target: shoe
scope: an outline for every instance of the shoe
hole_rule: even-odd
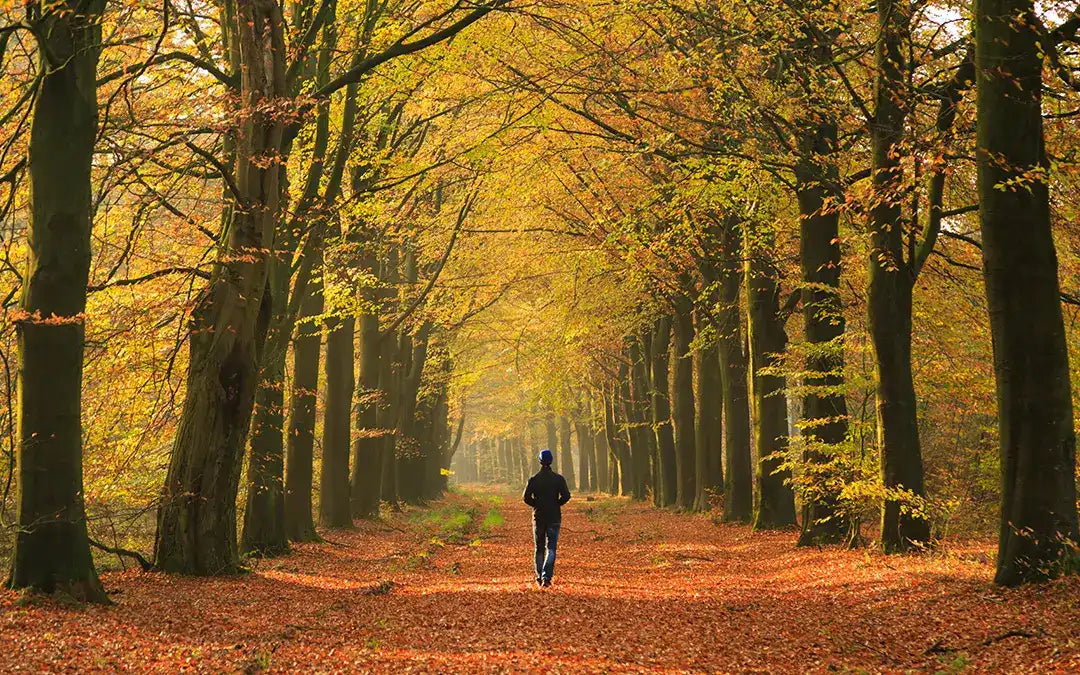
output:
[[[543,586],[544,584],[542,579],[538,578],[536,580],[536,584],[539,586]]]
[[[541,586],[546,588],[551,586],[551,580],[549,579],[544,579],[543,578]]]

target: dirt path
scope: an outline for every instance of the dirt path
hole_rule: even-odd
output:
[[[870,671],[1080,671],[1080,583],[1075,579],[1040,588],[1004,592],[990,585],[991,567],[983,549],[930,557],[887,558],[866,552],[794,550],[792,533],[754,534],[746,527],[713,524],[707,516],[675,514],[615,500],[573,501],[566,511],[554,588],[541,590],[532,583],[529,512],[508,494],[484,530],[476,527],[492,507],[486,500],[464,538],[444,537],[446,524],[419,511],[327,536],[335,542],[300,546],[288,558],[261,562],[255,574],[229,579],[196,579],[130,572],[107,573],[103,578],[118,604],[109,608],[65,609],[52,605],[18,608],[14,593],[0,592],[0,671],[82,669],[153,671],[460,671],[684,671],[795,672],[858,669]],[[450,497],[447,513],[472,503],[474,498]]]

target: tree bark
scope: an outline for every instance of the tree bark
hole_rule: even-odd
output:
[[[247,469],[248,489],[241,538],[241,552],[260,557],[271,557],[288,553],[289,547],[285,523],[284,459],[284,394],[285,364],[288,340],[277,333],[291,329],[292,323],[279,316],[273,316],[266,340],[261,360],[254,406]],[[280,303],[272,299],[273,285],[267,289],[265,296],[280,310]],[[273,277],[280,265],[271,262]],[[284,289],[276,288],[287,293],[287,282]]]
[[[796,524],[794,493],[789,483],[791,476],[788,470],[780,470],[788,445],[788,406],[785,377],[779,372],[788,341],[781,312],[780,291],[778,280],[779,272],[772,260],[772,241],[767,239],[762,251],[751,245],[751,237],[747,234],[745,278],[749,319],[750,362],[756,429],[755,437],[757,462],[755,469],[756,488],[753,526],[755,530],[781,529]],[[753,239],[758,240],[768,237],[767,233],[755,232]]]
[[[995,582],[1009,586],[1041,580],[1077,569],[1076,546],[1080,543],[1076,502],[1075,436],[1066,337],[1062,318],[1056,254],[1052,233],[1041,104],[1042,53],[1033,0],[978,0],[975,4],[977,93],[977,157],[984,274],[996,376],[1002,481],[999,542]]]
[[[239,40],[242,109],[236,151],[236,203],[232,208],[227,244],[193,313],[186,397],[173,448],[159,512],[155,551],[156,566],[166,571],[193,574],[228,574],[241,570],[236,541],[236,501],[242,456],[249,429],[256,386],[259,358],[271,310],[264,294],[275,225],[279,216],[280,166],[266,159],[281,157],[284,123],[276,113],[278,99],[285,98],[285,52],[283,21],[277,4],[263,0],[247,0],[237,3],[234,28]]]
[[[27,257],[17,326],[19,357],[17,392],[16,532],[8,587],[43,593],[66,593],[83,602],[109,603],[92,562],[87,531],[83,486],[81,406],[86,294],[90,263],[90,239],[93,219],[91,169],[98,122],[96,75],[101,42],[100,19],[105,7],[104,0],[87,3],[60,2],[49,6],[29,3],[42,13],[38,47],[41,78],[34,107],[29,145],[30,217],[27,235]]]
[[[319,522],[325,528],[352,528],[349,469],[351,412],[354,384],[354,348],[353,335],[355,327],[355,318],[349,317],[329,317],[326,322],[327,334],[325,363],[326,397],[322,444],[322,462],[320,480],[320,497]]]
[[[674,371],[671,389],[677,481],[676,490],[676,503],[680,508],[693,509],[697,488],[697,467],[698,455],[695,442],[695,421],[692,356],[689,352],[695,335],[691,303],[688,298],[680,298],[676,303],[673,323],[674,343],[673,347]]]
[[[741,326],[740,295],[743,274],[739,262],[741,247],[741,226],[736,218],[728,216],[721,233],[722,268],[720,272],[721,294],[718,315],[718,347],[723,403],[724,455],[727,463],[723,478],[724,488],[724,520],[730,522],[751,522],[753,514],[753,474],[751,450],[749,397],[748,393],[746,344]]]
[[[653,488],[659,494],[661,507],[676,504],[678,480],[676,450],[672,417],[670,390],[670,364],[672,321],[671,316],[665,316],[656,321],[651,342],[651,392],[650,409],[653,427],[655,431],[658,460],[658,477]]]
[[[311,292],[302,305],[301,316],[295,331],[289,418],[286,445],[285,523],[287,536],[292,541],[301,542],[314,541],[319,539],[315,529],[312,503],[314,445],[321,346],[321,326],[313,319],[322,315],[323,307],[321,280],[313,280]]]
[[[903,4],[894,0],[881,0],[877,5],[879,33],[876,49],[876,99],[875,118],[870,126],[872,154],[873,204],[870,215],[869,281],[867,311],[877,373],[876,384],[877,443],[880,452],[883,484],[887,491],[906,490],[918,497],[924,497],[923,468],[917,420],[916,400],[911,365],[912,298],[915,273],[905,255],[905,224],[902,203],[906,196],[899,153],[904,134],[906,115],[904,40],[909,30],[909,15]],[[886,494],[881,520],[881,541],[885,552],[896,552],[927,544],[930,534],[928,520],[902,507],[902,502]]]
[[[570,420],[561,414],[558,419],[559,443],[559,449],[558,470],[564,477],[568,485],[574,485],[574,469],[572,457],[572,448],[571,427]]]
[[[721,492],[724,486],[722,461],[723,447],[723,389],[720,369],[719,346],[716,340],[711,340],[694,351],[693,365],[696,376],[695,400],[696,404],[694,447],[696,479],[695,483],[694,508],[698,510],[707,510],[710,506],[709,495]],[[708,334],[708,324],[702,309],[694,314],[695,330]]]
[[[803,411],[804,420],[811,424],[804,432],[806,447],[804,454],[805,470],[809,473],[821,472],[829,457],[847,438],[848,414],[843,388],[844,382],[843,338],[845,323],[839,290],[842,257],[839,244],[839,212],[830,206],[831,188],[839,183],[839,172],[833,160],[837,147],[837,126],[832,117],[820,111],[807,111],[807,118],[801,121],[798,140],[800,154],[795,168],[796,190],[800,216],[800,255],[803,286],[802,301],[805,339],[812,347],[805,365]],[[802,518],[799,545],[816,545],[843,542],[849,533],[849,524],[837,514],[838,493],[827,488],[813,494],[802,494]],[[812,48],[817,61],[831,59],[831,53],[827,45],[814,44]]]
[[[603,493],[611,493],[611,487],[609,480],[609,466],[610,456],[609,435],[607,431],[606,417],[606,404],[602,396],[598,400],[594,395],[590,401],[591,419],[595,422],[596,406],[601,404],[605,409],[603,413],[605,420],[601,421],[601,426],[599,432],[595,434],[596,482],[596,491]]]

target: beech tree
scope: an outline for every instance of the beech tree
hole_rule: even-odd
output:
[[[28,248],[17,322],[19,356],[17,419],[16,534],[8,587],[44,593],[65,593],[81,601],[108,603],[93,564],[88,540],[83,481],[82,379],[87,291],[93,211],[91,169],[98,129],[97,68],[102,39],[100,22],[106,7],[104,0],[87,3],[26,4],[27,16],[36,38],[39,75],[36,81],[27,162],[31,194],[27,236]]]

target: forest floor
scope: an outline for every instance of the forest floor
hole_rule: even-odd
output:
[[[709,516],[680,514],[612,498],[575,498],[565,511],[554,587],[539,590],[532,579],[530,514],[515,496],[469,492],[450,496],[426,509],[408,509],[382,521],[361,523],[356,530],[327,532],[327,542],[299,545],[285,558],[252,562],[254,573],[232,578],[188,578],[136,571],[107,572],[101,576],[116,605],[109,607],[78,607],[39,598],[26,605],[15,593],[0,590],[0,671],[189,671],[210,672],[308,671],[461,672],[519,671],[944,672],[1080,672],[1080,580],[1075,578],[1038,587],[1004,591],[992,585],[991,545],[982,542],[928,555],[891,557],[868,551],[795,549],[793,532],[758,534],[743,526],[715,524]]]

